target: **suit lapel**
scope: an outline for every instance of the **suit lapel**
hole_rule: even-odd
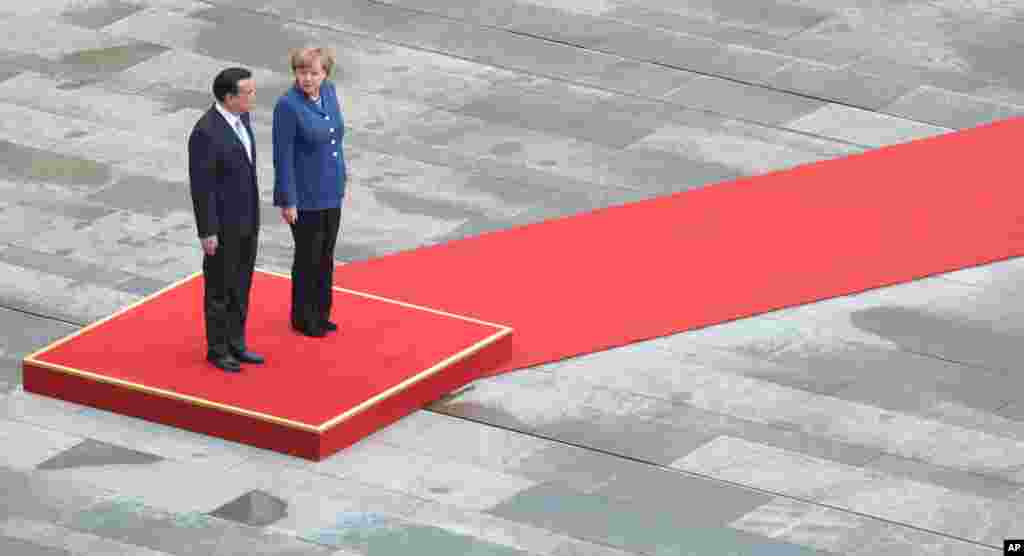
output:
[[[244,116],[242,120],[250,139],[250,144],[253,145],[253,160],[250,161],[249,157],[246,153],[245,147],[235,131],[216,107],[212,107],[213,119],[217,122],[217,126],[221,129],[221,133],[225,136],[225,140],[234,145],[234,149],[238,156],[242,157],[247,164],[254,165],[255,161],[255,149],[253,135]]]

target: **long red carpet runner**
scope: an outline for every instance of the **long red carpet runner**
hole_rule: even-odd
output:
[[[498,373],[786,307],[1024,254],[1024,188],[1018,156],[1024,133],[1024,120],[1015,119],[968,130],[663,197],[341,266],[336,284],[510,325],[517,333],[480,357],[481,373]]]

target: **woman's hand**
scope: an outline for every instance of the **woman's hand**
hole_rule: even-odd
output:
[[[297,221],[297,210],[295,206],[291,207],[282,207],[281,210],[282,218],[287,224],[292,225]]]

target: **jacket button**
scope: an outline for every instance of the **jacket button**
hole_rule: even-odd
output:
[[[336,152],[332,152],[332,156],[335,157],[339,156],[337,155],[339,154],[335,151]]]

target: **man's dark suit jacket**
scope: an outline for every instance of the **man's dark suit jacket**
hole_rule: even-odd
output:
[[[217,235],[249,236],[257,233],[260,225],[259,200],[257,181],[255,143],[247,113],[241,115],[253,148],[253,162],[249,161],[245,148],[231,127],[215,107],[211,107],[199,120],[193,129],[188,143],[191,192],[198,230],[199,238]]]

